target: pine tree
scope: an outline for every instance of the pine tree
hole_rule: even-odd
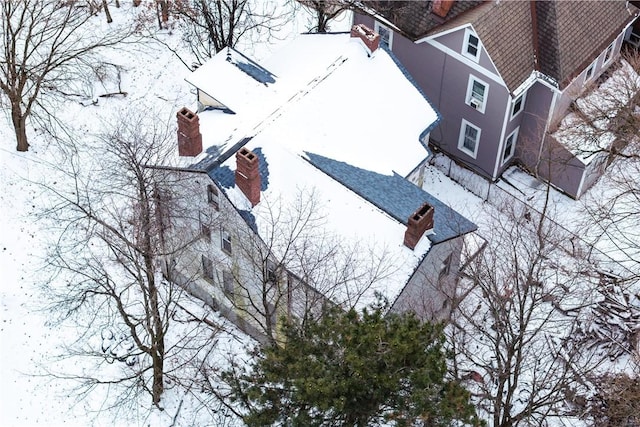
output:
[[[337,425],[367,426],[385,422],[397,425],[449,426],[455,421],[480,426],[473,407],[469,403],[469,393],[459,383],[447,379],[447,369],[442,326],[422,322],[412,314],[387,314],[385,305],[378,305],[360,313],[353,310],[346,312],[334,307],[326,309],[318,322],[307,322],[302,326],[292,323],[284,325],[285,346],[270,346],[259,352],[259,357],[247,368],[235,367],[224,375],[233,390],[234,400],[246,409],[244,420],[249,425],[273,425],[314,426]]]

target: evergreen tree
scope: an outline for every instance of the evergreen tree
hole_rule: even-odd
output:
[[[262,350],[251,366],[242,369],[237,365],[223,375],[231,386],[234,401],[245,408],[244,421],[251,426],[266,425],[317,426],[342,425],[360,426],[375,425],[384,422],[401,426],[418,425],[426,426],[481,425],[469,400],[469,392],[456,382],[448,380],[442,326],[422,322],[412,314],[387,314],[385,305],[378,305],[359,313],[354,310],[346,312],[334,307],[327,308],[318,322],[307,322],[302,326],[291,323],[285,324],[283,331],[286,341],[286,346],[271,346]]]

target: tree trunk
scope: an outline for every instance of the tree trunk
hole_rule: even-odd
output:
[[[106,15],[107,23],[112,23],[113,21],[112,17],[109,10],[107,0],[102,0],[102,5]]]
[[[19,101],[15,102],[12,102],[12,107],[11,114],[15,132],[17,143],[17,151],[24,152],[28,151],[29,145],[26,133],[26,117],[23,113]]]

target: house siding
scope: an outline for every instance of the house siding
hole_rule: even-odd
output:
[[[498,178],[494,174],[498,152],[503,138],[507,136],[502,134],[502,125],[505,119],[506,106],[511,100],[507,88],[487,75],[493,72],[494,68],[484,49],[481,50],[480,63],[476,69],[436,48],[427,42],[415,43],[395,32],[393,36],[392,50],[430,100],[442,115],[442,121],[431,133],[431,143],[446,153],[458,159],[480,175],[492,179]],[[471,74],[489,85],[484,114],[466,104],[467,85]],[[462,122],[462,118],[482,130],[475,158],[458,148]],[[438,38],[438,42],[458,53],[462,51],[465,35],[465,28]],[[372,18],[356,14],[353,19],[356,24],[362,23],[373,28],[375,22]],[[484,71],[481,66],[485,66],[489,69]]]
[[[451,307],[455,294],[461,255],[464,240],[462,236],[448,241],[432,246],[400,294],[396,299],[391,309],[395,312],[413,311],[420,319],[441,320],[446,320],[451,312]],[[449,273],[441,278],[439,277],[444,262],[450,254],[452,256]]]
[[[611,60],[606,63],[604,62],[605,52],[609,45],[607,45],[594,61],[587,64],[584,70],[563,90],[561,95],[556,104],[550,124],[552,130],[557,127],[566,114],[573,101],[580,96],[589,85],[595,83],[600,75],[604,72],[614,63],[617,56],[619,56],[623,40],[624,33],[620,33],[614,40],[614,47]],[[585,78],[587,71],[591,64],[595,64],[594,67],[593,75],[589,80],[585,82]]]

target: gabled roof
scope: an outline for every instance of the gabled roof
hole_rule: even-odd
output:
[[[421,38],[429,33],[432,29],[436,28],[474,8],[483,2],[482,0],[468,1],[454,1],[454,2],[444,19],[432,13],[433,5],[433,1],[429,0],[405,1],[390,1],[366,1],[362,2],[362,12],[369,14],[376,14],[381,16],[398,28],[405,36],[414,41]]]
[[[310,163],[328,175],[368,201],[401,223],[406,225],[410,216],[426,202],[434,208],[434,233],[427,236],[431,242],[437,244],[476,230],[477,226],[433,196],[397,174],[386,175],[358,168],[351,165],[311,153],[306,153]]]
[[[538,42],[540,54],[539,71],[555,79],[562,89],[584,69],[618,36],[625,26],[633,20],[637,11],[634,7],[628,6],[626,1],[620,0],[609,0],[605,1],[544,1],[534,2],[538,25]]]
[[[309,34],[301,36],[273,56],[264,67],[278,77],[252,107],[231,115],[219,110],[202,111],[198,114],[206,152],[192,162],[191,167],[204,169],[223,188],[229,199],[254,230],[262,235],[270,210],[277,206],[293,206],[300,192],[313,195],[314,203],[322,212],[327,232],[350,242],[360,241],[365,252],[388,254],[398,271],[370,290],[360,303],[365,304],[374,301],[374,292],[381,292],[391,300],[399,293],[433,244],[473,231],[475,226],[404,178],[429,154],[420,138],[441,119],[425,97],[407,78],[389,53],[379,48],[370,56],[359,39],[351,39],[348,34]],[[235,182],[236,160],[234,154],[243,145],[259,158],[261,182],[261,201],[253,208]],[[403,245],[407,219],[420,207],[425,200],[436,206],[436,231],[431,237],[421,239],[413,250]],[[216,75],[212,66],[210,79]]]
[[[395,14],[391,11],[379,12],[415,40],[418,34],[433,36],[448,30],[468,25],[473,27],[510,91],[515,90],[535,69],[554,79],[562,89],[595,59],[635,16],[636,9],[622,0],[578,1],[570,0],[546,1],[494,1],[483,2],[456,2],[445,19],[438,22],[437,17],[431,13],[429,7],[424,7],[426,2],[419,2],[409,7],[416,11],[421,18],[405,18],[404,2],[397,2],[400,11]],[[417,25],[422,25],[422,30],[418,29]],[[392,7],[396,2],[389,2]]]

